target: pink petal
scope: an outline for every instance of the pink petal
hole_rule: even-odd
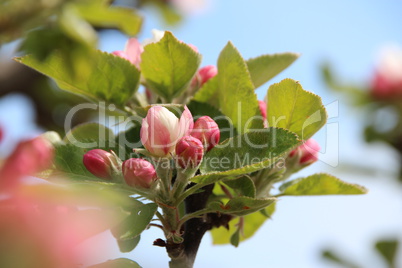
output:
[[[179,125],[179,139],[184,136],[189,135],[194,126],[194,123],[192,115],[186,105],[184,108],[184,110],[180,118]]]
[[[131,63],[138,67],[139,69],[139,65],[141,61],[141,55],[143,51],[143,48],[136,38],[130,38],[127,42],[124,51],[127,55]]]

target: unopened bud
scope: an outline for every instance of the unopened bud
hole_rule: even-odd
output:
[[[300,154],[300,157],[299,164],[305,166],[305,165],[309,165],[317,161],[318,160],[318,156],[320,149],[319,143],[312,139],[310,139],[291,152],[289,156],[292,157],[297,154]]]
[[[208,65],[198,70],[197,76],[199,80],[200,86],[201,86],[205,83],[212,78],[217,75],[218,71],[216,67],[212,65]]]
[[[166,108],[161,106],[154,106],[149,109],[146,117],[143,119],[140,134],[141,141],[148,152],[157,157],[164,157],[169,156],[171,152],[173,152],[177,142],[180,138],[189,133],[193,126],[193,116],[186,106],[179,120],[175,115]]]
[[[258,101],[259,105],[259,109],[264,120],[268,119],[267,118],[267,105],[265,101],[259,100]]]
[[[220,132],[219,128],[217,124],[213,119],[208,116],[202,116],[194,123],[194,127],[190,135],[200,140],[206,149],[206,151],[208,151],[212,149],[219,142],[220,138]]]
[[[134,187],[150,188],[151,184],[157,179],[157,175],[155,169],[151,163],[146,160],[138,158],[131,158],[123,162],[122,169],[123,174],[125,181],[129,186]]]
[[[176,152],[178,165],[182,168],[197,168],[200,163],[203,157],[204,150],[203,145],[200,140],[191,136],[186,136],[182,138],[177,144],[175,150]]]
[[[114,155],[104,150],[100,149],[93,149],[84,154],[83,159],[83,163],[87,170],[97,177],[110,180],[112,178],[113,170],[117,165],[116,159]]]

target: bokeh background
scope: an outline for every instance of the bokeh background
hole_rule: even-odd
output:
[[[215,63],[220,51],[230,39],[246,59],[267,53],[298,52],[302,55],[293,65],[268,83],[272,84],[288,77],[300,81],[304,88],[322,96],[330,116],[327,126],[315,137],[322,146],[322,161],[304,170],[300,175],[323,171],[332,173],[346,181],[362,184],[369,189],[369,194],[362,196],[283,197],[278,203],[276,212],[252,238],[240,244],[239,249],[231,246],[212,246],[212,241],[208,233],[204,238],[194,267],[246,267],[301,268],[338,267],[320,257],[322,250],[329,248],[365,267],[385,267],[385,263],[374,253],[373,244],[380,238],[402,238],[402,185],[396,181],[399,157],[392,149],[381,143],[368,145],[363,141],[361,120],[363,111],[349,107],[345,98],[329,91],[321,76],[320,67],[322,63],[329,62],[342,78],[360,84],[369,84],[373,74],[378,51],[386,44],[402,44],[402,0],[368,1],[361,0],[317,1],[271,1],[209,0],[203,9],[186,15],[183,21],[175,26],[167,26],[157,11],[151,8],[143,10],[145,23],[139,39],[148,38],[152,29],[171,30],[179,40],[196,45],[203,56],[203,66]],[[34,117],[29,100],[17,95],[9,95],[0,99],[0,123],[8,130],[0,150],[4,155],[19,139],[39,134],[42,130],[34,124]],[[144,267],[166,267],[168,260],[164,249],[152,246],[153,240],[164,235],[158,230],[152,229],[143,233],[140,244],[132,253],[124,255],[135,260]],[[102,32],[99,49],[109,52],[122,49],[128,37],[116,31],[110,30]],[[111,238],[111,245],[100,244],[100,250],[110,250],[101,254],[94,249],[94,257],[101,261],[121,255]],[[15,44],[3,47],[0,53],[1,58],[11,56]],[[264,99],[268,84],[257,90],[258,99]],[[107,239],[112,236],[106,232],[93,240]],[[401,259],[398,267],[402,267]]]

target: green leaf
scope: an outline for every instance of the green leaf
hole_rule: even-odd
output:
[[[257,212],[243,216],[242,230],[241,230],[239,238],[239,242],[243,241],[253,236],[257,231],[263,224],[267,219],[270,219],[275,210],[275,204],[277,203],[273,203],[265,208]],[[211,234],[213,239],[213,244],[226,244],[230,243],[233,244],[231,240],[235,233],[238,229],[238,225],[241,218],[238,219],[230,220],[228,229],[223,226],[211,230]]]
[[[84,96],[94,101],[103,101],[110,102],[120,107],[122,107],[136,91],[139,85],[140,72],[131,63],[126,60],[111,54],[99,51],[94,51],[85,59],[87,64],[76,64],[74,72],[72,73],[60,51],[56,51],[49,56],[44,61],[40,61],[33,55],[16,58],[16,61],[24,64],[34,69],[55,80],[60,88],[70,92]]]
[[[121,147],[113,141],[97,141],[92,139],[90,140],[83,140],[84,143],[91,147],[83,148],[74,144],[60,144],[55,146],[55,155],[54,160],[55,170],[53,176],[58,176],[80,181],[80,182],[93,181],[101,182],[105,184],[114,184],[114,181],[109,181],[102,179],[98,178],[92,174],[87,170],[83,164],[83,156],[88,150],[98,148],[108,151],[113,150],[117,155],[121,154],[126,156],[125,148]]]
[[[296,133],[301,139],[306,140],[319,130],[326,122],[327,116],[326,112],[320,97],[310,92],[303,90],[302,86],[298,82],[291,79],[284,79],[279,83],[272,85],[269,89],[267,94],[268,98],[267,111],[269,127],[279,127],[287,129]]]
[[[387,263],[390,268],[395,267],[396,267],[396,260],[397,252],[399,245],[399,241],[395,240],[381,240],[383,241],[378,241],[375,245],[376,250],[378,251]]]
[[[248,60],[247,64],[255,89],[261,86],[267,82],[285,69],[295,61],[299,56],[299,54],[293,53],[277,53],[279,54],[264,55],[254,58]]]
[[[242,134],[252,129],[262,128],[263,124],[256,95],[254,92],[254,87],[251,81],[250,75],[247,69],[247,66],[240,54],[230,41],[221,52],[218,61],[218,73],[217,77],[218,81],[218,88],[217,95],[219,99],[219,107],[223,114],[227,115],[232,121],[238,133]]]
[[[197,53],[189,46],[175,38],[171,33],[166,31],[164,36],[159,42],[146,45],[142,54],[141,70],[146,82],[146,86],[169,102],[175,97],[179,96],[186,89],[197,70],[201,60],[201,56]]]
[[[358,185],[345,182],[333,176],[328,174],[320,173],[321,174],[316,174],[303,178],[298,179],[285,183],[280,187],[281,195],[343,195],[364,194],[368,191],[363,187]]]
[[[85,150],[74,145],[70,144],[62,145],[55,146],[55,154],[54,163],[58,174],[62,174],[71,179],[84,180],[89,180],[96,181],[100,179],[93,175],[87,170],[83,164],[83,157]]]
[[[190,110],[195,120],[202,116],[208,116],[212,118],[218,125],[220,130],[220,141],[223,141],[227,139],[237,135],[237,131],[231,123],[229,119],[224,115],[216,108],[207,103],[200,102],[193,100],[186,106]]]
[[[205,103],[210,105],[213,106],[218,109],[220,108],[219,103],[219,98],[217,98],[219,90],[219,84],[218,75],[216,75],[216,76],[208,80],[195,94],[192,100],[201,103]]]
[[[118,245],[121,252],[125,253],[130,252],[135,249],[139,242],[140,242],[140,237],[141,237],[140,235],[136,237],[131,239],[121,240],[117,240]]]
[[[238,227],[237,229],[232,235],[230,239],[230,242],[233,246],[238,247],[238,246],[240,242],[240,230]]]
[[[81,3],[77,3],[74,7],[81,17],[87,21],[91,24],[98,27],[116,28],[120,30],[126,34],[133,36],[139,33],[142,25],[142,18],[134,9],[122,7],[114,6],[100,5],[96,2],[91,4]]]
[[[63,139],[64,142],[73,144],[82,142],[86,142],[89,140],[99,141],[102,140],[104,141],[109,140],[113,140],[115,139],[113,131],[103,125],[97,123],[91,122],[93,123],[87,123],[81,124],[75,127],[69,131]],[[94,144],[93,146],[98,146]]]
[[[120,224],[115,228],[112,229],[112,235],[119,240],[128,240],[133,239],[140,235],[148,226],[152,219],[156,211],[158,206],[154,203],[149,203],[143,205],[134,207],[132,210],[130,215]]]
[[[141,268],[141,266],[136,262],[126,258],[117,258],[119,259],[110,260],[96,265],[90,266],[87,268]]]
[[[270,205],[275,202],[276,202],[276,198],[255,199],[248,197],[234,197],[228,201],[225,205],[219,202],[212,202],[206,206],[213,211],[222,213],[227,214],[238,216],[243,216],[254,212],[264,208]]]
[[[256,194],[256,188],[253,181],[252,181],[250,177],[246,176],[241,177],[234,180],[230,180],[223,182],[226,184],[230,187],[235,190],[241,195],[243,195],[249,197],[254,198]]]
[[[227,140],[217,146],[205,155],[202,163],[200,167],[201,174],[192,178],[192,182],[201,183],[204,185],[218,181],[226,177],[237,176],[253,172],[265,168],[269,167],[284,157],[295,147],[301,143],[295,134],[283,129],[272,128],[268,128],[255,132],[250,132]]]

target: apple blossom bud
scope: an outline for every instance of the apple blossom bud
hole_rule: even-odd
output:
[[[218,71],[216,67],[212,65],[208,65],[198,70],[197,75],[200,85],[201,86],[209,80],[217,75]]]
[[[187,43],[188,46],[193,49],[194,52],[199,53],[199,51],[197,47],[195,45]]]
[[[37,173],[45,170],[51,166],[54,153],[54,149],[50,142],[40,136],[32,139],[20,142],[9,157],[3,161],[3,165],[0,166],[0,189],[12,189],[17,186],[20,178],[24,176],[31,176]]]
[[[206,149],[206,151],[208,151],[212,149],[216,144],[218,144],[220,137],[220,132],[219,128],[217,124],[213,119],[208,116],[201,116],[194,124],[194,126],[190,136],[192,136],[200,140]]]
[[[149,109],[146,117],[143,119],[140,134],[141,141],[148,152],[157,157],[165,157],[172,153],[179,139],[185,135],[188,135],[194,125],[191,113],[186,106],[179,120],[174,114],[167,109],[161,106],[154,106]]]
[[[181,138],[179,142],[177,143],[175,151],[176,151],[178,165],[183,168],[196,168],[200,163],[203,157],[204,150],[203,145],[200,140],[191,136],[186,136]]]
[[[259,106],[259,107],[261,114],[265,121],[267,118],[267,106],[265,101],[258,100]]]
[[[112,179],[113,169],[117,166],[117,162],[114,155],[104,150],[100,149],[93,149],[84,154],[83,159],[83,163],[87,170],[97,177],[109,180]]]
[[[122,169],[123,174],[125,181],[129,186],[134,187],[150,188],[151,184],[157,179],[157,175],[155,169],[151,163],[146,160],[137,158],[131,158],[123,162]]]
[[[0,124],[0,144],[2,142],[4,135],[3,130]]]
[[[124,51],[115,51],[111,53],[115,55],[125,59],[129,61],[138,68],[139,68],[141,61],[141,55],[143,51],[143,47],[138,41],[136,38],[130,38],[126,43]]]
[[[402,48],[398,47],[386,47],[381,52],[379,60],[375,74],[371,86],[372,90],[371,92],[373,96],[378,99],[390,99],[402,96]]]
[[[300,156],[299,164],[302,165],[309,165],[317,161],[318,160],[318,156],[320,149],[319,143],[312,139],[308,139],[305,143],[301,145],[297,148],[291,152],[289,156],[292,157],[298,153]]]

